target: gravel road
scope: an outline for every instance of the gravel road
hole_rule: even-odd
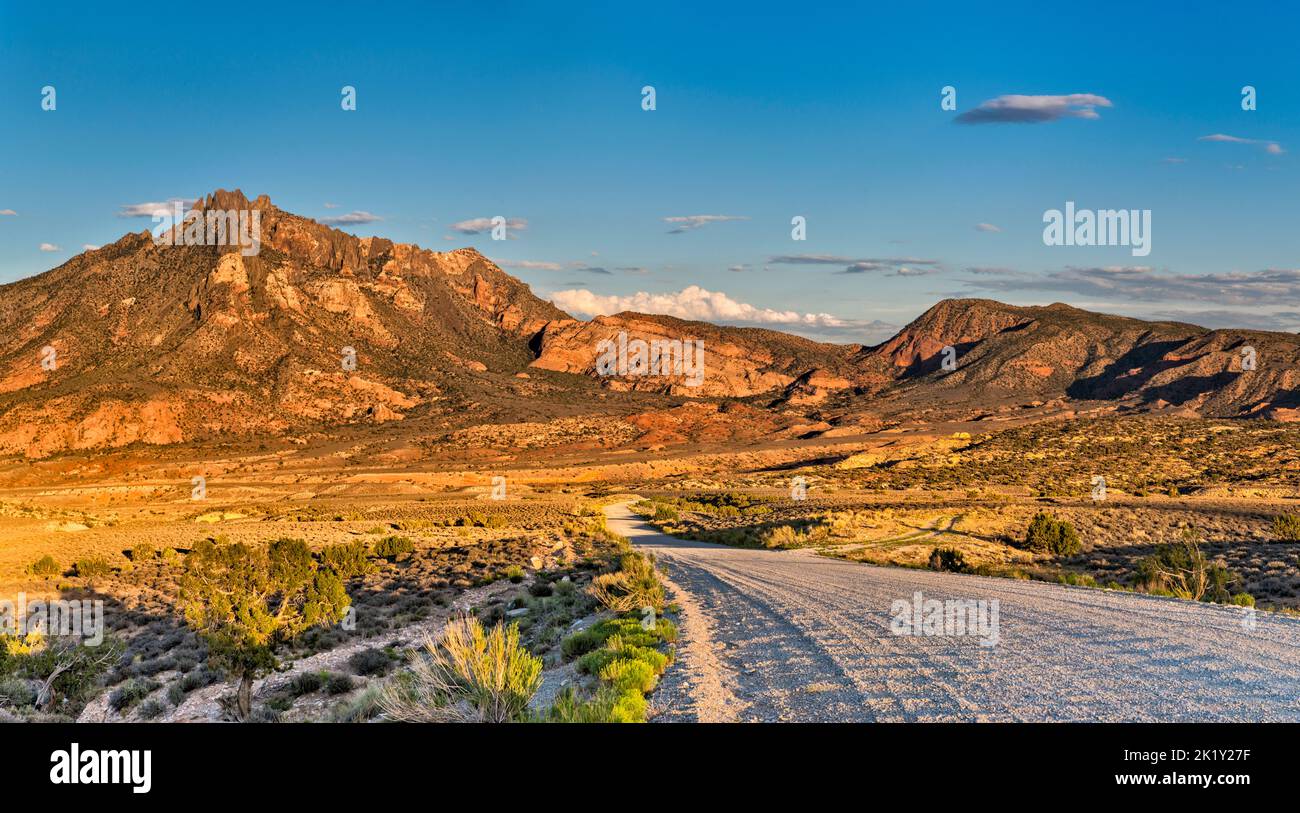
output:
[[[653,697],[662,721],[1300,721],[1300,619],[1196,602],[1044,583],[869,566],[798,551],[750,550],[676,539],[653,530],[622,503],[606,507],[610,528],[657,556],[674,600],[682,607],[679,659]],[[986,601],[983,634],[895,634],[900,619],[925,621],[911,610],[917,590],[922,599]],[[998,601],[996,643],[991,645],[992,603]]]

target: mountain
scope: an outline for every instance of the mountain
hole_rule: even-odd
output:
[[[885,396],[891,401],[923,405],[964,405],[971,407],[1011,400],[1025,401],[1059,399],[1111,402],[1137,408],[1179,407],[1185,412],[1211,416],[1245,416],[1290,417],[1300,384],[1300,336],[1284,333],[1242,330],[1213,330],[1177,322],[1155,322],[1090,312],[1059,303],[1040,307],[1017,307],[989,300],[956,299],[941,301],[882,345],[862,351],[855,360],[863,369],[893,378]],[[954,348],[956,365],[952,372],[943,369],[943,347]],[[1253,356],[1254,369],[1243,369],[1243,361]]]
[[[194,205],[201,214],[243,209],[260,217],[260,248],[249,257],[238,246],[158,245],[148,231],[130,235],[45,273],[0,288],[0,453],[42,457],[70,450],[115,448],[135,444],[213,443],[354,425],[429,421],[428,432],[457,423],[501,423],[583,413],[661,409],[692,399],[746,399],[753,406],[823,418],[855,412],[956,415],[997,405],[1073,400],[1210,415],[1292,418],[1299,403],[1300,340],[1290,334],[1204,328],[1091,313],[1064,305],[1021,307],[974,299],[941,301],[880,346],[833,345],[763,329],[727,327],[648,314],[624,313],[580,322],[539,297],[473,249],[436,252],[379,238],[359,238],[279,209],[265,196],[249,201],[241,192],[217,190]],[[636,342],[704,342],[704,375],[601,376],[601,349]],[[1254,348],[1255,370],[1241,369],[1246,347]],[[943,369],[946,346],[955,350],[956,369]]]
[[[120,446],[137,441],[158,444],[224,434],[279,432],[304,425],[391,420],[441,401],[452,408],[463,385],[493,371],[499,375],[522,371],[533,358],[527,342],[548,322],[569,317],[471,249],[440,253],[376,238],[358,238],[277,209],[265,196],[250,202],[239,192],[218,191],[197,203],[197,210],[256,210],[261,217],[261,247],[256,256],[244,256],[237,246],[156,245],[149,232],[126,235],[114,244],[82,254],[52,271],[0,288],[0,330],[6,338],[0,353],[0,450],[37,456],[58,450]],[[45,346],[56,350],[54,371],[40,365]],[[344,369],[345,347],[355,350],[355,370]]]

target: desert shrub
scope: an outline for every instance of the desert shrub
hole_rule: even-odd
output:
[[[341,579],[348,580],[366,575],[374,569],[374,565],[368,557],[368,549],[366,543],[361,540],[347,543],[332,545],[323,549],[320,555],[321,563],[332,570]]]
[[[141,705],[139,715],[141,719],[148,720],[154,720],[166,711],[166,705],[163,701],[156,699],[148,699]]]
[[[763,532],[760,537],[761,544],[766,548],[777,549],[796,547],[799,543],[799,535],[793,527],[788,525],[780,525]]]
[[[538,577],[528,588],[530,595],[541,598],[552,596],[555,591],[551,583]]]
[[[1274,537],[1279,541],[1294,542],[1300,541],[1300,515],[1290,514],[1275,516],[1272,522],[1272,529]]]
[[[112,567],[103,557],[88,557],[76,561],[74,566],[76,575],[91,581],[104,577],[111,573]]]
[[[603,676],[603,671],[616,660],[636,660],[648,665],[656,675],[663,672],[672,659],[666,654],[650,647],[628,644],[619,635],[613,635],[604,647],[587,653],[578,660],[577,667],[580,672]]]
[[[1024,545],[1026,549],[1039,552],[1046,552],[1059,556],[1071,556],[1080,552],[1081,545],[1077,532],[1069,521],[1059,520],[1045,512],[1038,512],[1033,518],[1027,530]]]
[[[321,672],[307,671],[295,675],[289,685],[290,693],[295,696],[300,696],[317,692],[324,686],[325,678]]]
[[[36,688],[35,707],[47,710],[64,702],[79,703],[87,698],[122,655],[124,648],[120,641],[107,637],[97,646],[89,646],[80,638],[73,636],[44,636],[36,632],[18,636],[0,633],[0,676],[12,675],[32,681]]]
[[[131,678],[112,692],[109,697],[109,707],[120,714],[124,714],[147,697],[151,693],[159,688],[160,684],[151,679]]]
[[[349,675],[338,673],[328,673],[325,677],[324,687],[327,693],[331,695],[336,695],[348,693],[354,689],[356,684],[353,678]]]
[[[37,698],[37,690],[29,680],[18,678],[10,677],[0,680],[0,706],[7,706],[18,708],[33,706]]]
[[[639,611],[644,607],[652,607],[657,614],[662,613],[664,602],[664,591],[656,575],[653,559],[645,555],[634,552],[621,556],[618,571],[595,576],[589,589],[591,594],[601,605],[615,612]]]
[[[1256,603],[1254,596],[1246,592],[1239,592],[1231,596],[1231,603],[1238,606],[1254,607]]]
[[[1081,574],[1069,572],[1064,572],[1058,575],[1058,581],[1062,584],[1067,585],[1089,587],[1097,587],[1098,584],[1095,578],[1089,574]]]
[[[634,616],[623,616],[598,623],[589,629],[566,638],[563,647],[566,655],[581,652],[576,665],[580,672],[597,676],[600,681],[599,687],[589,699],[583,699],[575,692],[567,690],[559,695],[546,716],[556,722],[640,722],[645,720],[647,706],[645,694],[653,690],[659,677],[673,660],[672,651],[664,652],[655,648],[658,644],[677,639],[677,627],[666,619],[656,618],[654,625],[647,628],[644,621]]]
[[[381,675],[387,673],[394,662],[385,650],[375,648],[371,648],[354,653],[349,659],[349,666],[356,674],[364,676]]]
[[[547,714],[547,719],[552,722],[563,723],[629,723],[644,722],[647,711],[647,702],[643,693],[633,687],[621,692],[610,685],[602,685],[592,698],[584,700],[570,687],[561,692]]]
[[[1188,529],[1179,542],[1158,546],[1153,554],[1139,561],[1137,571],[1138,580],[1149,592],[1202,601],[1226,602],[1231,599],[1229,587],[1236,579],[1223,565],[1209,561],[1202,551],[1195,532]]]
[[[34,575],[41,576],[55,576],[61,573],[62,569],[57,561],[50,555],[46,554],[34,562],[29,568],[30,572]]]
[[[247,720],[249,723],[276,723],[280,722],[281,716],[280,712],[269,706],[257,708],[251,712]]]
[[[525,577],[525,573],[523,569],[517,565],[512,565],[505,569],[503,576],[513,583],[517,584],[522,582]]]
[[[152,543],[146,542],[141,542],[130,548],[130,558],[133,563],[138,563],[153,560],[157,555],[157,549]]]
[[[603,680],[610,682],[614,689],[621,694],[631,689],[637,690],[644,694],[653,690],[657,683],[658,674],[652,665],[641,659],[616,658],[600,670],[599,677]]]
[[[518,624],[507,627],[499,623],[487,631],[475,617],[461,616],[448,621],[439,640],[426,639],[423,652],[414,654],[407,680],[393,682],[381,693],[379,702],[386,714],[396,720],[419,722],[473,721],[480,722],[506,722],[523,719],[529,701],[540,686],[542,663],[520,644]]]
[[[355,723],[368,721],[379,715],[382,710],[379,704],[379,698],[383,689],[376,685],[371,685],[355,697],[333,707],[330,712],[330,720],[334,722]]]
[[[602,630],[597,627],[593,627],[573,634],[565,638],[561,645],[562,652],[565,658],[569,659],[583,655],[602,646],[609,634],[602,634]]]
[[[676,507],[672,505],[660,503],[656,503],[654,507],[653,521],[660,522],[674,522],[679,520],[679,513]]]
[[[414,544],[409,538],[395,535],[390,535],[376,542],[374,550],[375,555],[389,560],[393,560],[401,556],[411,554],[414,550]]]
[[[221,679],[221,675],[216,671],[205,666],[185,674],[178,683],[182,691],[186,693],[217,682]]]
[[[564,688],[557,696],[547,715],[547,719],[552,722],[565,723],[593,723],[610,722],[607,714],[601,705],[592,700],[583,700],[571,685]]]
[[[968,568],[962,552],[954,548],[940,548],[936,547],[932,551],[929,558],[929,568],[933,570],[959,573],[967,572]]]

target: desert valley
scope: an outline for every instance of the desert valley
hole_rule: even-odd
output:
[[[392,686],[407,681],[409,653],[455,618],[516,631],[539,670],[520,716],[554,720],[671,718],[682,711],[657,681],[698,681],[699,664],[674,679],[685,602],[605,521],[610,505],[626,505],[670,538],[759,550],[798,550],[837,560],[1218,604],[1256,619],[1300,614],[1300,338],[1288,333],[1216,329],[1098,314],[1060,304],[1022,308],[979,299],[943,300],[880,346],[822,344],[788,334],[631,313],[578,321],[542,299],[473,248],[443,252],[347,234],[236,192],[213,192],[196,209],[256,209],[263,229],[256,257],[225,246],[159,246],[148,232],[133,234],[0,290],[0,596],[102,600],[113,655],[92,667],[80,660],[60,678],[13,668],[0,685],[0,716],[37,720],[364,720],[403,717]],[[194,614],[194,562],[228,545],[274,553],[288,539],[347,591],[336,617],[278,642],[275,668],[259,670],[240,709],[237,674],[213,657],[213,635]],[[618,338],[703,342],[702,375],[602,375],[598,346]],[[648,670],[625,681],[611,659]]]

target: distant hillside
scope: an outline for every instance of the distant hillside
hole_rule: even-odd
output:
[[[1212,330],[1176,322],[1154,322],[1090,312],[1059,303],[1042,307],[1016,307],[988,300],[944,300],[913,321],[888,342],[862,352],[856,361],[866,369],[891,375],[894,382],[886,394],[893,400],[906,399],[921,404],[963,403],[973,406],[995,398],[1109,400],[1141,407],[1176,407],[1207,416],[1253,415],[1289,418],[1300,386],[1300,338],[1293,334],[1240,330]],[[946,345],[955,348],[957,364],[952,372],[942,369],[942,350]],[[1247,348],[1254,348],[1255,370],[1242,370]]]

